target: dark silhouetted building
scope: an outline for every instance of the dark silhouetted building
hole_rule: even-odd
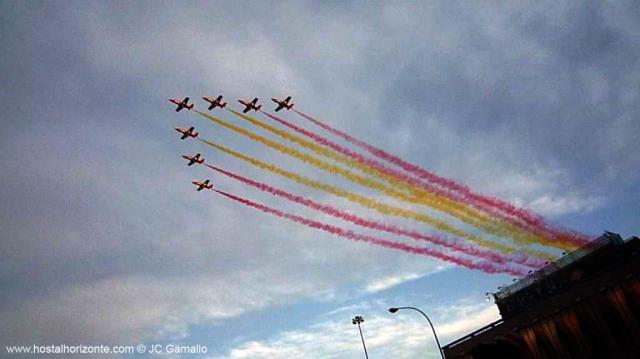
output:
[[[599,358],[640,358],[640,239],[634,236],[624,241],[619,234],[606,233],[582,248],[568,254],[509,286],[503,288],[493,295],[502,318],[443,347],[447,359],[523,358],[532,359]]]

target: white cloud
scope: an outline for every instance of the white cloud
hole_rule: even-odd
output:
[[[242,343],[220,358],[236,359],[241,358],[271,359],[280,358],[333,358],[356,357],[362,354],[362,347],[357,329],[348,320],[350,314],[362,314],[363,310],[371,311],[373,307],[365,302],[355,306],[351,306],[334,312],[333,318],[296,330],[278,333],[263,341],[253,341]],[[402,311],[393,315],[389,314],[365,315],[365,321],[362,326],[369,354],[373,357],[396,358],[413,358],[426,355],[435,358],[439,357],[431,331],[425,319],[413,311]],[[468,304],[458,303],[450,306],[442,306],[432,309],[432,318],[442,345],[468,332],[481,327],[499,318],[496,306],[484,304]],[[374,308],[379,312],[383,308]]]
[[[339,287],[351,286],[359,289],[346,295],[358,295],[371,279],[402,273],[430,273],[439,266],[437,261],[344,240],[282,220],[278,220],[206,193],[196,193],[188,186],[192,172],[165,170],[151,162],[122,162],[117,169],[129,175],[120,178],[110,165],[120,152],[75,152],[75,147],[81,141],[96,142],[96,134],[77,132],[66,143],[46,144],[51,152],[65,154],[66,158],[48,159],[45,153],[34,154],[31,163],[43,163],[28,169],[41,181],[26,202],[34,203],[53,194],[62,196],[65,211],[54,217],[56,225],[20,218],[20,229],[2,245],[29,245],[29,261],[13,257],[13,261],[2,263],[9,276],[12,270],[29,270],[37,295],[14,298],[19,292],[5,293],[8,299],[0,309],[0,336],[6,342],[112,343],[117,344],[133,343],[148,338],[183,338],[190,323],[217,321],[249,311],[311,298],[333,300]],[[141,158],[152,158],[162,152],[150,144],[136,153]],[[67,159],[81,163],[89,155],[92,162],[78,169],[66,165]],[[84,207],[83,196],[73,194],[90,189],[92,206]],[[139,143],[146,140],[120,136],[118,142],[126,148],[129,141]],[[12,140],[26,147],[29,142],[18,136]],[[21,184],[28,180],[18,176],[12,180]],[[66,271],[66,266],[83,268],[79,271]],[[130,193],[135,193],[139,202],[132,202]],[[68,229],[79,233],[70,238]]]
[[[368,292],[373,293],[388,289],[399,284],[417,279],[421,277],[421,275],[417,273],[401,273],[397,275],[389,276],[377,279],[370,283],[366,285],[365,290]]]

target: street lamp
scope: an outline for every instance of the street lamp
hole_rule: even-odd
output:
[[[364,322],[364,320],[362,316],[355,316],[352,320],[352,324],[357,325],[358,325],[358,327],[362,342],[365,354],[366,359],[368,359],[368,355],[364,339],[361,328],[360,324]]]
[[[404,309],[409,309],[417,311],[423,315],[427,320],[433,332],[439,351],[443,359],[445,359],[445,356],[440,344],[434,327],[431,321],[427,315],[421,310],[417,308],[413,307],[392,307],[388,309],[391,314],[395,313],[399,310]]]

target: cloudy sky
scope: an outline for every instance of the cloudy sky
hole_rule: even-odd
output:
[[[181,96],[199,97],[223,93],[234,109],[238,98],[293,95],[297,108],[402,157],[480,191],[531,208],[554,223],[595,236],[608,229],[627,236],[640,234],[640,157],[637,144],[640,131],[640,15],[638,1],[596,2],[517,2],[500,6],[450,2],[231,2],[0,1],[0,102],[3,113],[0,122],[0,344],[200,344],[208,346],[207,358],[357,358],[363,355],[352,316],[361,315],[371,357],[411,358],[437,352],[423,320],[412,313],[387,314],[389,305],[417,305],[430,314],[444,343],[499,318],[496,310],[483,296],[513,278],[470,271],[434,260],[343,240],[247,209],[212,193],[196,193],[189,181],[209,177],[219,188],[317,219],[329,219],[256,192],[202,168],[187,168],[179,155],[201,151],[211,163],[355,212],[358,207],[255,169],[193,141],[178,141],[174,126],[196,126],[202,136],[312,177],[327,175],[255,144],[186,111],[175,113],[167,98]],[[301,118],[292,113],[283,116],[302,125]],[[235,117],[219,111],[220,116],[239,125]]]

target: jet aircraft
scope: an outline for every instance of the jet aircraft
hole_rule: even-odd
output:
[[[183,108],[187,108],[188,110],[192,110],[194,106],[194,104],[188,104],[189,98],[190,97],[186,97],[181,101],[178,99],[173,98],[169,99],[170,102],[176,105],[177,105],[176,112],[180,112]]]
[[[200,164],[204,163],[204,159],[199,152],[197,154],[193,156],[187,155],[183,155],[182,158],[186,159],[188,162],[187,166],[191,166],[194,164]]]
[[[261,105],[257,105],[258,101],[258,98],[254,98],[250,103],[249,101],[242,99],[238,102],[245,106],[245,109],[241,112],[245,113],[250,112],[248,111],[253,110],[257,111],[261,109]]]
[[[292,110],[290,109],[293,108],[294,104],[293,103],[289,104],[290,99],[291,101],[291,96],[288,96],[287,98],[283,100],[279,100],[278,98],[271,98],[272,101],[278,104],[278,105],[275,110],[275,112],[277,112],[282,109],[285,108],[288,110]]]
[[[217,98],[213,99],[209,97],[205,96],[201,98],[207,102],[210,103],[208,110],[212,110],[216,108],[217,107],[224,108],[227,104],[227,102],[222,103],[223,96],[219,95]]]
[[[208,179],[203,182],[197,181],[192,181],[193,184],[198,187],[196,191],[200,191],[204,189],[212,189],[213,187],[209,180]]]
[[[176,131],[182,134],[181,138],[179,139],[183,140],[189,137],[195,138],[198,136],[198,132],[194,132],[195,127],[190,127],[189,129],[177,128],[175,128]]]

